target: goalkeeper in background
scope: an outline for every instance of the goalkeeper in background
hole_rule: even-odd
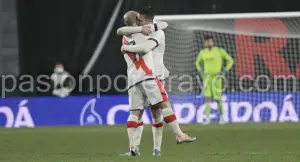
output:
[[[211,104],[211,100],[213,97],[216,101],[218,105],[218,110],[220,115],[220,119],[219,123],[224,124],[222,104],[222,98],[221,100],[222,92],[222,76],[224,77],[232,67],[234,62],[232,57],[228,55],[228,54],[224,49],[214,46],[213,36],[205,36],[204,41],[204,43],[205,49],[201,50],[197,56],[196,65],[197,70],[198,70],[203,78],[203,87],[202,91],[204,91],[205,103],[206,107],[205,112],[206,116],[206,120],[205,124],[209,124],[210,122]],[[223,63],[224,59],[227,62],[226,66],[223,70]],[[203,62],[203,69],[201,68],[202,64]]]

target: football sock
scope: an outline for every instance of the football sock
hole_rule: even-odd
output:
[[[161,150],[161,146],[163,134],[163,123],[161,119],[161,118],[157,119],[153,119],[152,129],[153,137],[153,149],[156,149],[160,151]]]
[[[210,102],[206,102],[205,105],[206,109],[205,107],[206,120],[209,121],[210,119],[211,105],[211,103]]]
[[[130,148],[135,147],[137,146],[137,142],[136,140],[137,134],[136,136],[138,124],[138,117],[134,115],[132,115],[130,114],[127,121],[127,131],[129,139]]]
[[[142,136],[144,125],[143,120],[141,119],[139,120],[138,120],[137,135],[137,139],[136,137],[137,142],[136,140],[137,143],[136,143],[138,147],[139,146],[140,146]]]
[[[223,116],[223,112],[222,101],[221,100],[217,100],[218,108],[218,110],[221,118]]]
[[[166,108],[163,108],[161,112],[164,118],[164,121],[172,128],[173,132],[176,136],[183,136],[184,134],[181,130],[179,126],[178,122],[174,113],[173,112],[172,108],[170,107]]]

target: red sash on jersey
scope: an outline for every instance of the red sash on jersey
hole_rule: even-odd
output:
[[[137,55],[131,52],[128,52],[126,53],[134,63],[136,67],[137,71],[139,68],[143,68],[141,69],[145,72],[146,76],[152,76],[153,74],[152,70],[149,69],[145,63],[144,59],[141,57],[139,57],[138,61],[135,56]],[[127,39],[126,40],[126,36],[123,36],[123,37],[122,41],[123,45],[128,45],[129,43]]]

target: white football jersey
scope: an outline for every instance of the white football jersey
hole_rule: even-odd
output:
[[[163,80],[169,77],[169,72],[165,66],[164,64],[164,60],[165,46],[166,46],[165,41],[165,34],[163,30],[161,30],[154,32],[151,36],[151,38],[156,40],[158,44],[158,46],[153,50],[154,64],[155,70],[154,68],[154,73],[157,78],[161,80]]]
[[[152,50],[146,54],[142,56],[129,52],[125,54],[124,55],[127,65],[128,84],[128,88],[134,85],[147,79],[154,78],[156,78],[155,77],[153,73],[154,66]],[[123,37],[122,41],[124,45],[133,45],[142,43],[146,41],[149,37],[146,36],[140,33],[136,33],[129,36],[123,36]]]

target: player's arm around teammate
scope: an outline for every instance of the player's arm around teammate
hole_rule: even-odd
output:
[[[149,102],[154,105],[161,102],[162,98],[160,94],[159,96],[160,91],[155,80],[144,80],[128,90],[130,101],[131,108],[131,112],[128,120],[128,124],[127,128],[129,136],[130,143],[131,145],[130,150],[131,151],[120,155],[125,156],[139,155],[139,147],[142,135],[143,125],[137,125],[136,121],[141,122],[142,124],[141,116],[143,113],[143,107],[139,107],[142,105],[149,104]],[[160,155],[160,150],[162,138],[162,125],[161,114],[154,113],[152,114],[153,122],[153,126],[152,128],[153,132],[153,136],[154,148],[153,155],[158,156]],[[152,75],[151,69],[153,69],[152,52],[150,53],[146,52],[149,54],[144,53],[140,53],[140,57],[136,57],[138,60],[131,60],[135,63],[138,61],[143,61],[136,64],[142,64],[142,68],[146,73],[146,71],[151,72],[144,75]],[[127,21],[131,21],[136,20],[136,17],[133,17],[132,13],[137,13],[132,11],[124,15],[124,22],[128,25]],[[157,93],[155,97],[149,90],[152,90],[152,86]],[[125,35],[123,38],[123,44],[128,44],[128,41]],[[125,53],[132,55],[135,53],[128,51]],[[128,37],[136,37],[138,36],[133,34]],[[137,26],[137,24],[132,24],[129,26]],[[149,68],[147,66],[151,67],[150,71],[146,70]],[[134,43],[136,38],[132,38]],[[140,105],[137,107],[133,105]],[[151,64],[147,65],[147,62]],[[133,122],[135,124],[129,124]],[[145,100],[145,96],[146,98],[148,101]],[[134,132],[135,129],[135,134]]]
[[[222,86],[222,78],[226,76],[227,72],[230,70],[233,65],[234,62],[231,56],[229,56],[227,52],[223,49],[215,46],[214,43],[213,38],[210,36],[206,36],[204,40],[204,43],[205,49],[201,50],[198,55],[196,61],[196,68],[200,73],[203,78],[203,83],[202,90],[204,93],[206,107],[205,112],[206,116],[206,120],[205,124],[209,124],[210,122],[211,103],[211,99],[214,98],[218,104],[218,108],[220,116],[220,124],[223,124],[224,122],[223,116],[222,99],[221,99],[223,87]],[[227,64],[225,68],[223,69],[222,70],[224,60],[225,60]],[[201,68],[201,67],[203,63],[203,68]]]
[[[161,82],[157,80],[156,83],[157,85],[151,87],[150,91],[146,91],[148,92],[147,97],[148,95],[150,99],[152,98],[156,100],[160,100],[161,101],[156,104],[152,104],[151,109],[152,110],[161,110],[161,114],[163,117],[165,122],[171,127],[173,131],[176,136],[177,143],[191,142],[196,140],[196,138],[188,135],[182,132],[179,125],[177,120],[170,103],[169,102],[167,94]],[[150,38],[144,43],[139,44],[135,45],[125,45],[121,48],[125,51],[133,52],[142,55],[142,53],[148,52],[158,47],[162,44],[165,44],[165,35],[163,31],[159,29],[159,31],[152,33]],[[139,14],[138,18],[141,25],[145,25],[152,24],[153,22],[154,17],[154,13],[148,10],[143,12],[144,11],[139,12]]]
[[[143,55],[149,52],[159,45],[159,40],[155,39],[155,35],[156,36],[160,34],[157,34],[163,31],[158,31],[154,33],[153,33],[149,39],[143,43],[136,45],[123,45],[122,48],[123,51],[127,51],[137,53],[139,55]]]
[[[120,35],[128,35],[138,33],[142,33],[146,35],[148,35],[159,30],[162,30],[168,27],[168,25],[167,23],[162,21],[158,21],[157,23],[141,26],[134,27],[130,26],[128,26],[122,27],[117,30],[117,34]]]

